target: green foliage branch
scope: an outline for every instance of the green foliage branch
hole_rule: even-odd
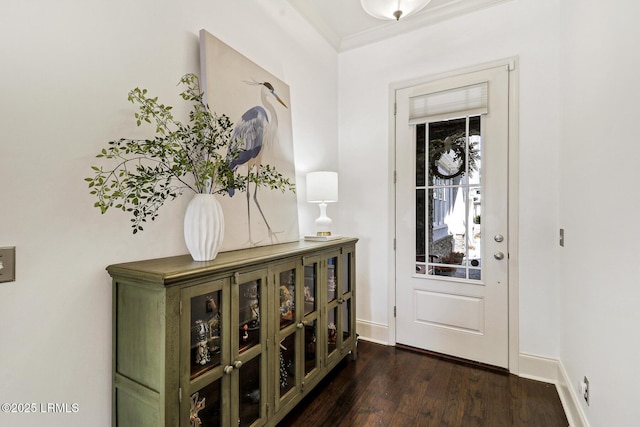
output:
[[[172,200],[189,190],[196,193],[225,195],[232,189],[245,192],[249,183],[283,191],[295,191],[295,185],[270,165],[263,165],[257,170],[242,176],[229,166],[232,160],[238,157],[243,150],[244,141],[232,140],[233,124],[227,116],[214,113],[204,101],[204,95],[200,90],[199,80],[195,74],[186,74],[179,81],[186,87],[180,95],[182,99],[191,103],[188,125],[174,118],[171,107],[158,102],[158,97],[150,97],[145,89],[135,88],[128,93],[128,100],[139,107],[135,117],[137,126],[155,125],[155,137],[150,139],[134,139],[122,138],[112,141],[95,157],[109,160],[113,167],[93,166],[94,176],[85,178],[91,193],[98,198],[94,205],[103,215],[112,207],[132,214],[133,234],[143,230],[143,223],[158,216],[158,209],[168,200]]]

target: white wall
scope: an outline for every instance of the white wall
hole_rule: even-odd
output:
[[[637,329],[640,324],[640,288],[636,270],[640,254],[637,223],[640,206],[637,181],[640,145],[636,136],[639,110],[636,103],[640,96],[640,56],[637,18],[640,14],[640,6],[636,1],[625,0],[612,3],[570,0],[563,2],[563,51],[562,70],[563,128],[560,162],[560,225],[566,229],[566,245],[560,252],[560,282],[562,286],[561,359],[573,383],[574,391],[585,374],[589,378],[591,392],[589,407],[580,399],[591,426],[637,426],[640,419],[640,407],[637,402],[639,378],[640,342]]]
[[[560,142],[559,46],[560,26],[557,0],[535,1],[514,0],[476,13],[448,21],[379,43],[342,53],[339,64],[340,176],[345,189],[341,199],[341,227],[362,240],[358,248],[358,318],[378,331],[388,326],[389,287],[393,285],[393,254],[391,240],[393,236],[393,194],[391,188],[392,169],[388,159],[390,154],[389,84],[440,73],[517,55],[519,59],[520,129],[520,227],[518,231],[520,240],[520,348],[522,352],[553,357],[559,356],[559,292],[557,274],[557,155]]]
[[[105,266],[118,262],[187,253],[182,237],[182,215],[189,196],[163,207],[158,222],[148,225],[143,233],[132,236],[127,215],[117,211],[101,216],[84,182],[96,153],[109,140],[134,134],[133,106],[126,101],[127,92],[139,84],[169,104],[180,105],[178,79],[187,72],[199,72],[198,31],[203,27],[289,84],[291,90],[294,144],[299,184],[304,184],[305,171],[337,167],[337,54],[282,0],[234,2],[147,0],[67,0],[59,1],[11,0],[3,2],[0,28],[0,246],[17,246],[17,281],[0,285],[0,402],[78,403],[78,414],[0,414],[0,425],[110,426],[111,368],[111,287]],[[305,233],[317,214],[314,207],[300,201],[300,228]]]

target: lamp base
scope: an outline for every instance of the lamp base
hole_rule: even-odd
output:
[[[341,235],[333,234],[329,235],[305,235],[304,238],[305,241],[328,241],[340,239],[344,236]]]

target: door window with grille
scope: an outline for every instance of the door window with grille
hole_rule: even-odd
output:
[[[448,120],[442,120],[415,125],[416,154],[415,181],[416,231],[416,274],[447,276],[465,279],[477,280],[481,279],[480,227],[481,215],[481,115],[477,115]]]

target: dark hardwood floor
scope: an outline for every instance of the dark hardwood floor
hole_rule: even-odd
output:
[[[476,426],[493,427],[567,427],[568,423],[554,385],[521,378],[510,374],[492,371],[407,350],[375,344],[361,340],[358,345],[358,357],[356,361],[344,360],[280,423],[278,427],[371,426],[472,427]]]

